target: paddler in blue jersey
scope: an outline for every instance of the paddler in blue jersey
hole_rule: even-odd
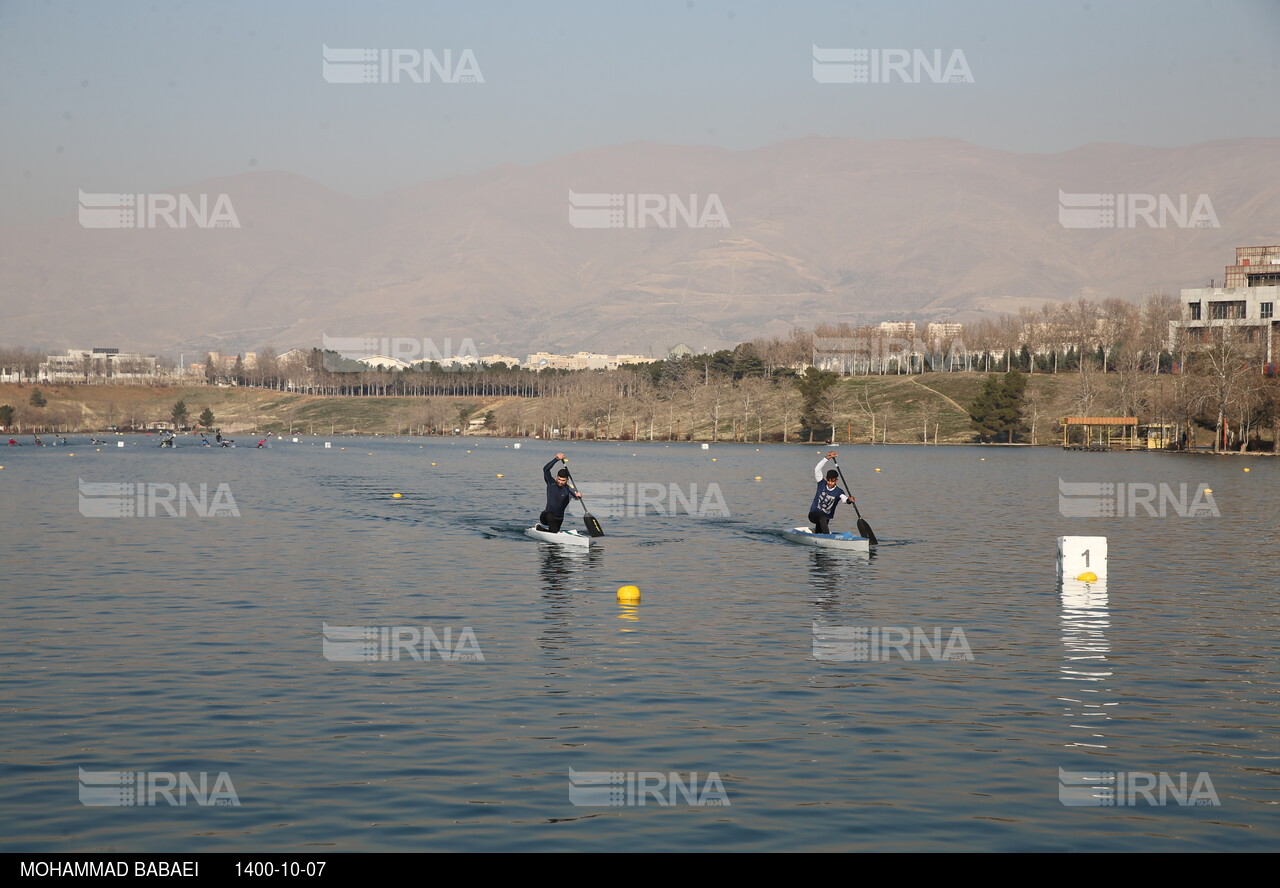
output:
[[[836,507],[842,500],[852,504],[855,500],[836,484],[840,474],[834,468],[826,471],[824,479],[823,470],[828,460],[836,458],[838,453],[832,451],[816,465],[814,472],[817,489],[807,519],[814,524],[814,533],[829,534],[829,523],[833,518]]]
[[[581,498],[581,494],[569,485],[569,470],[562,467],[554,478],[551,473],[552,468],[566,457],[563,453],[559,453],[543,467],[544,480],[547,486],[547,501],[546,508],[539,516],[539,528],[554,533],[560,532],[567,506],[575,498]]]

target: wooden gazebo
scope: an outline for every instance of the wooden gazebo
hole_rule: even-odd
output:
[[[1060,421],[1063,428],[1063,449],[1108,450],[1119,448],[1133,447],[1137,445],[1137,431],[1138,419],[1134,417],[1065,417]],[[1072,442],[1071,437],[1072,429],[1081,429],[1083,433],[1081,442]]]

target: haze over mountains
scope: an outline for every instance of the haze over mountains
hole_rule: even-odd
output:
[[[410,186],[366,200],[349,198],[293,173],[265,172],[153,189],[178,194],[229,195],[240,229],[85,229],[76,220],[76,195],[68,194],[65,218],[0,231],[0,344],[54,348],[102,346],[189,356],[209,347],[226,351],[319,346],[322,335],[429,338],[439,347],[471,338],[481,354],[587,350],[661,355],[678,341],[707,350],[824,321],[959,320],[1077,297],[1139,299],[1153,290],[1176,291],[1220,277],[1236,246],[1280,242],[1280,139],[1237,139],[1170,149],[1096,143],[1056,155],[1013,154],[951,140],[867,141],[812,137],[748,151],[638,143],[586,151],[532,167],[504,166],[479,174]],[[1067,229],[1059,221],[1059,192],[1188,195],[1188,210],[1206,194],[1221,227],[1182,228],[1172,215],[1163,227]],[[570,224],[569,193],[696,196],[700,212],[714,193],[730,223],[728,228],[655,227],[577,228]],[[85,182],[86,193],[110,192],[112,182]]]

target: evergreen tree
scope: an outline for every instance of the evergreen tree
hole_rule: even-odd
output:
[[[38,408],[44,408],[47,404],[47,400],[43,395],[41,391],[38,389],[34,389],[29,399],[29,404]]]
[[[180,429],[185,426],[189,417],[189,411],[184,401],[180,400],[172,407],[171,416],[175,429]]]
[[[809,430],[810,441],[814,430],[822,428],[825,424],[819,414],[822,397],[840,379],[836,372],[820,370],[810,365],[803,375],[795,378],[795,384],[804,399],[801,417],[802,426]]]
[[[1014,443],[1019,436],[1025,434],[1025,427],[1021,416],[1025,397],[1026,376],[1017,370],[1010,370],[1002,376],[989,375],[979,394],[969,408],[971,424],[980,439],[996,439],[1003,434],[1007,443]]]
[[[209,407],[205,407],[200,416],[198,422],[199,425],[204,426],[207,430],[211,430],[215,422],[215,417],[212,411]]]

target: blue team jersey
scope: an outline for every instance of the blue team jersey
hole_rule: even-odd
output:
[[[820,481],[817,486],[817,490],[810,511],[819,511],[825,513],[829,519],[833,518],[836,506],[847,497],[846,493],[839,485],[829,489],[825,481]]]

